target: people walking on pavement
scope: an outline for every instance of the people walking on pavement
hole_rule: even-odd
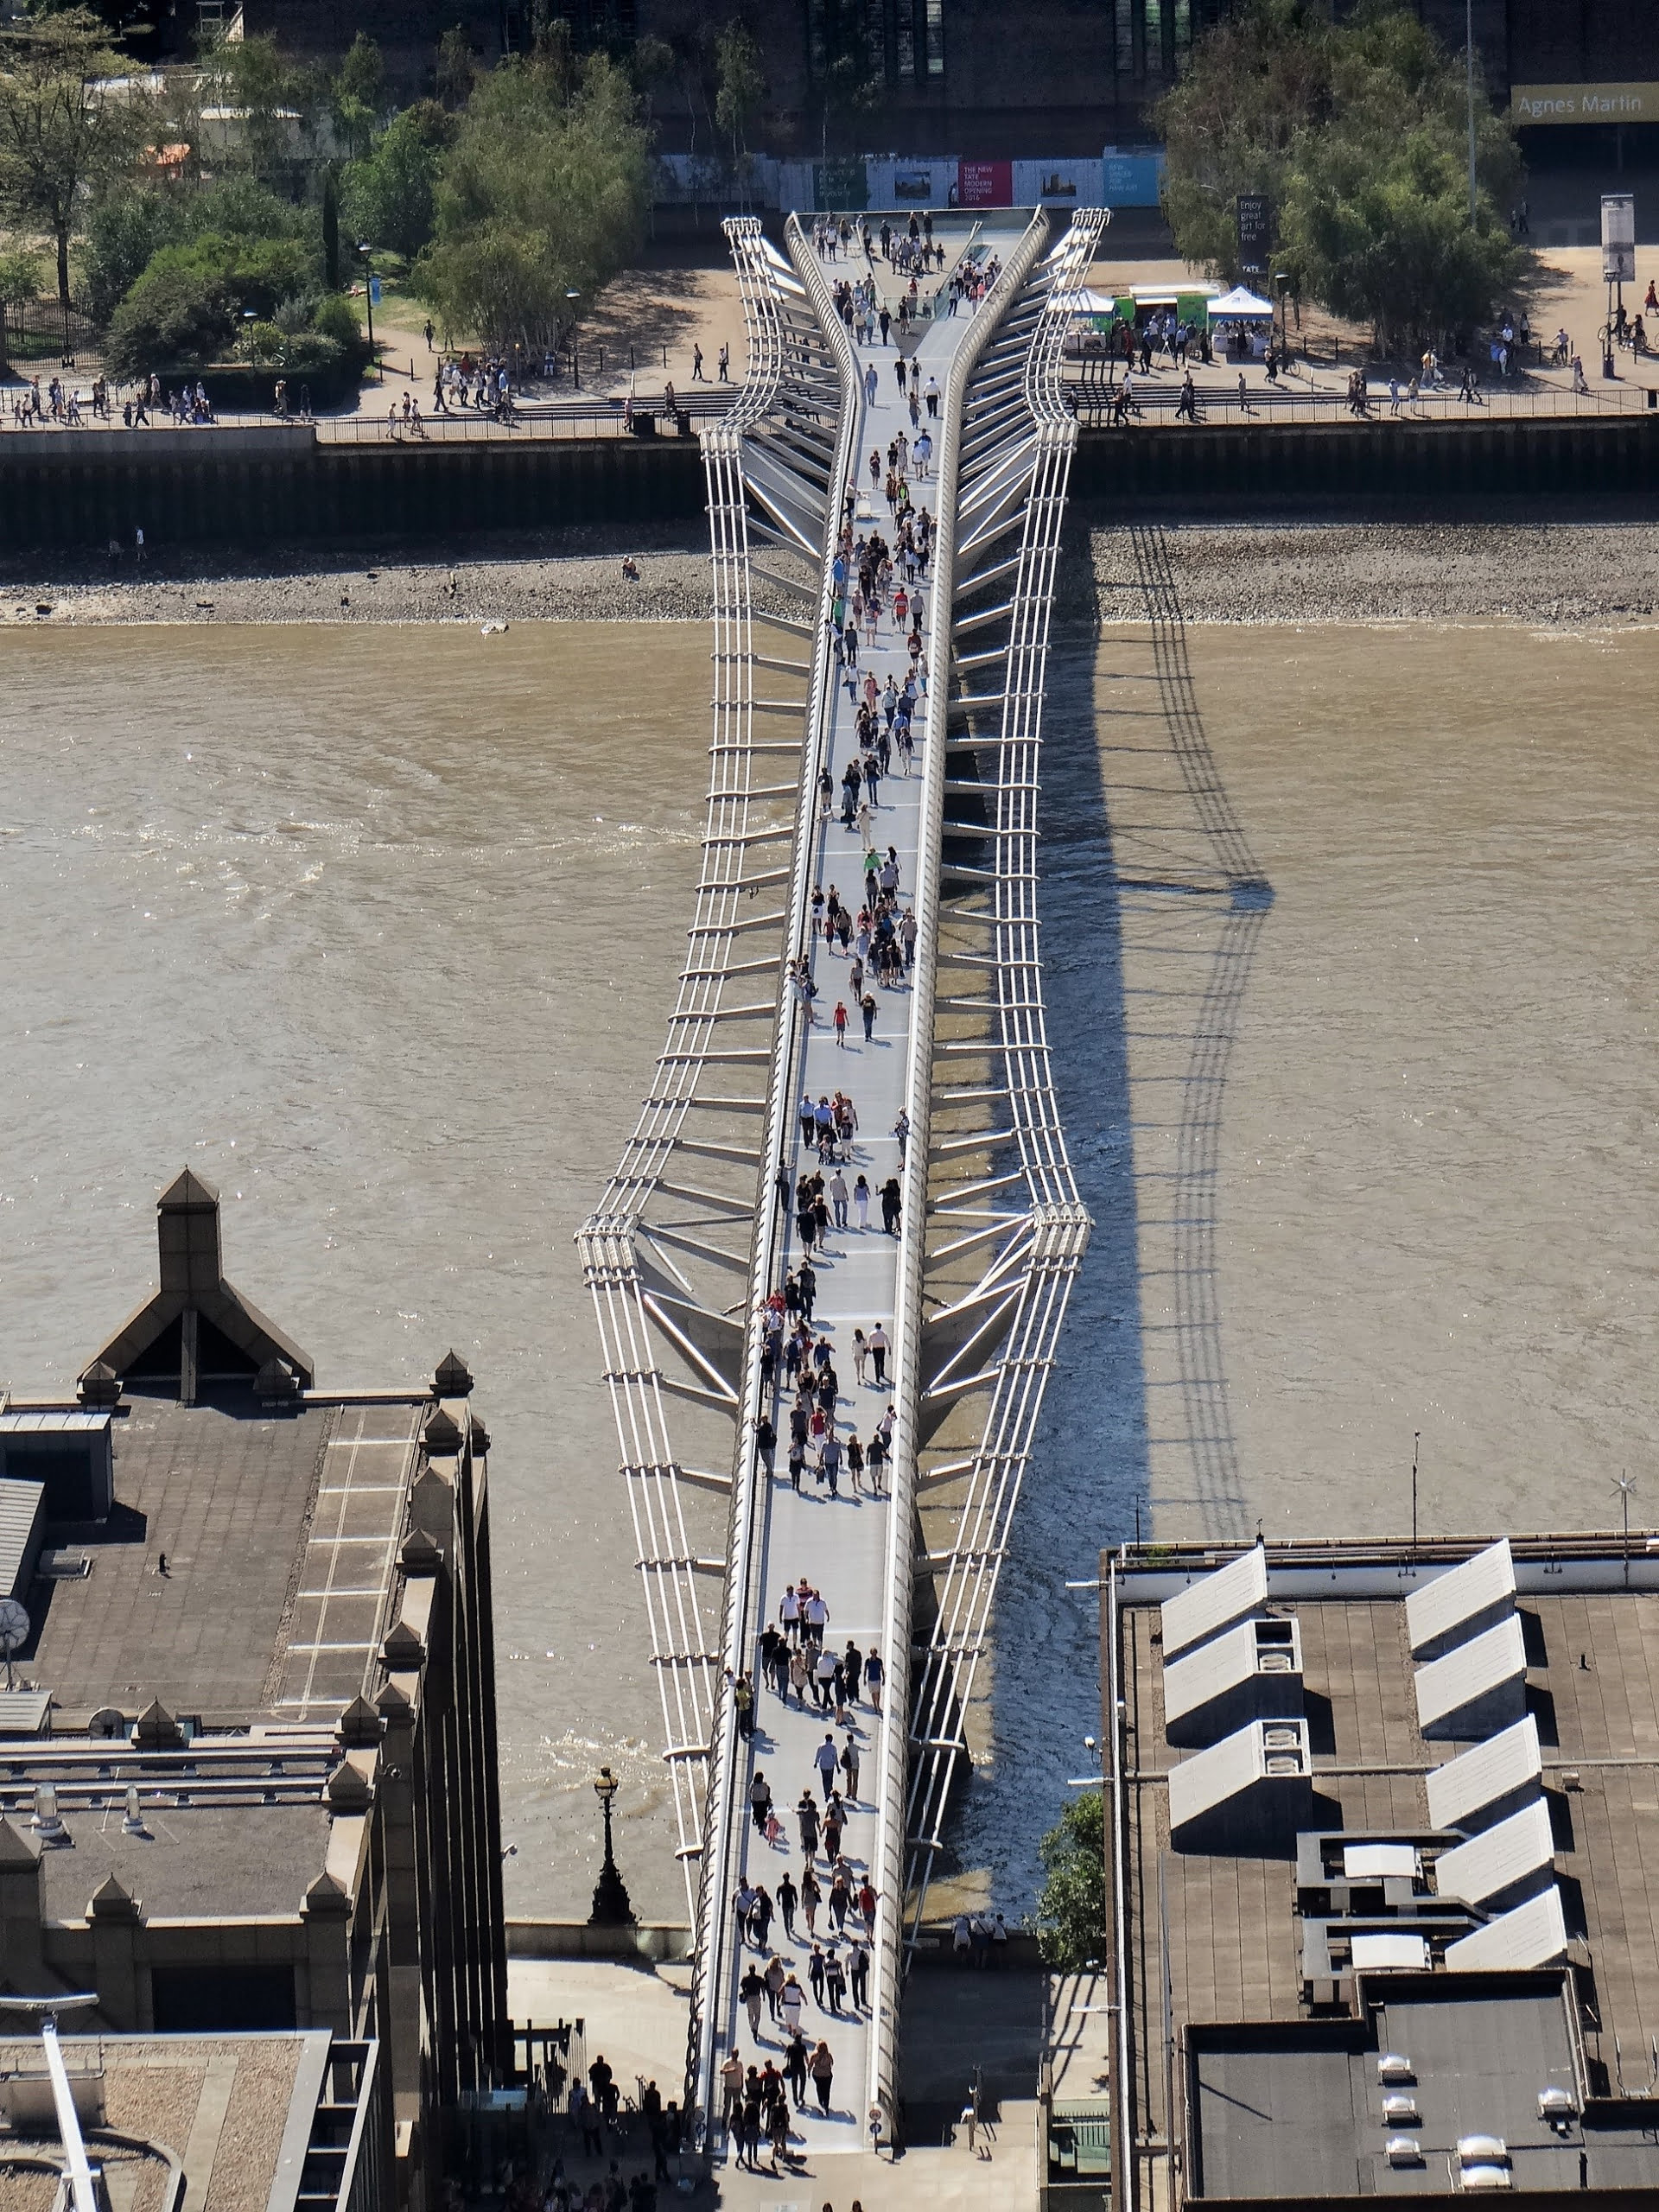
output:
[[[819,1773],[824,1802],[827,1805],[832,1796],[838,1766],[838,1756],[832,1734],[826,1733],[814,1757],[814,1763]]]
[[[840,1769],[846,1778],[848,1800],[850,1804],[857,1802],[861,1770],[861,1759],[855,1736],[849,1729],[840,1760]]]

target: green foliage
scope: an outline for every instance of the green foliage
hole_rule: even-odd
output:
[[[325,283],[331,290],[337,289],[340,282],[339,183],[332,166],[325,173],[322,186],[321,207],[321,236]]]
[[[717,90],[715,111],[716,124],[728,140],[734,162],[741,162],[745,156],[747,127],[765,100],[767,88],[758,44],[741,20],[734,16],[724,27],[716,39]]]
[[[330,100],[334,116],[353,153],[360,157],[366,153],[385,90],[385,65],[377,43],[359,29],[330,86]]]
[[[124,65],[109,46],[105,25],[82,6],[16,20],[0,31],[0,211],[21,227],[46,232],[55,246],[60,302],[67,312],[69,302],[69,247],[79,202],[100,181],[130,167],[145,133],[149,116],[143,100],[109,94],[104,84]]]
[[[0,308],[27,304],[38,297],[42,273],[39,255],[26,250],[15,250],[8,252],[0,252]]]
[[[88,218],[81,256],[82,282],[90,313],[100,327],[107,325],[118,305],[161,247],[178,241],[185,229],[185,205],[179,195],[164,190],[124,188],[109,192],[95,203]]]
[[[499,351],[519,340],[531,349],[562,338],[573,319],[571,289],[587,300],[637,251],[642,236],[647,187],[646,142],[632,88],[620,68],[600,56],[575,71],[558,42],[550,41],[547,54],[505,61],[478,86],[444,163],[437,194],[435,236],[414,268],[414,289],[452,331],[471,333]]]
[[[312,251],[304,242],[289,237],[257,238],[208,231],[179,245],[164,246],[153,257],[135,291],[160,274],[177,270],[213,282],[238,316],[250,308],[261,319],[273,318],[281,302],[315,290],[319,272]]]
[[[280,321],[256,321],[247,331],[243,351],[252,363],[291,372],[317,374],[336,366],[345,350],[339,340],[311,329],[292,330]]]
[[[472,93],[477,74],[477,64],[466,31],[458,24],[445,32],[439,41],[435,70],[436,92],[440,103],[451,110],[464,105]]]
[[[371,156],[347,168],[341,203],[353,237],[413,257],[433,236],[437,186],[443,150],[454,134],[454,121],[436,102],[423,101],[397,114],[378,142]]]
[[[1107,1909],[1103,1797],[1098,1791],[1074,1797],[1066,1806],[1058,1823],[1042,1838],[1039,1854],[1047,1876],[1039,1899],[1037,1917],[1039,1944],[1044,1961],[1054,1967],[1076,1969],[1100,1958],[1106,1936]]]
[[[104,347],[106,365],[118,378],[134,378],[156,368],[201,365],[222,356],[232,340],[234,319],[223,283],[206,269],[173,264],[147,270],[115,312]]]
[[[332,340],[344,350],[362,345],[362,331],[355,309],[346,298],[336,293],[330,293],[319,301],[311,314],[311,327],[318,334]]]
[[[213,166],[219,169],[240,168],[269,184],[285,180],[304,143],[317,101],[317,87],[312,75],[290,62],[269,35],[214,42],[201,56],[202,105],[232,111],[236,124],[219,125],[219,143],[213,147]]]
[[[1294,289],[1344,316],[1370,321],[1380,341],[1409,344],[1481,320],[1522,275],[1528,257],[1510,239],[1503,210],[1519,184],[1519,151],[1508,124],[1477,97],[1477,219],[1469,223],[1465,69],[1413,16],[1383,0],[1372,0],[1339,24],[1303,0],[1249,0],[1238,15],[1199,41],[1185,78],[1159,109],[1168,151],[1165,204],[1182,256],[1236,282],[1236,204],[1240,193],[1265,193],[1276,208],[1280,236],[1274,264],[1289,275]]]

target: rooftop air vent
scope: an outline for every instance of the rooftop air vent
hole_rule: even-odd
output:
[[[29,1827],[37,1833],[43,1847],[63,1847],[70,1845],[73,1840],[60,1815],[56,1789],[50,1785],[36,1785],[34,1794],[34,1808]]]

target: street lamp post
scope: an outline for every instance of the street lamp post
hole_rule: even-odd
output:
[[[371,352],[371,366],[374,359],[374,338],[372,319],[374,275],[371,257],[372,249],[367,241],[359,241],[358,251],[365,257],[365,289],[367,319],[367,336]]]
[[[605,1835],[604,1859],[599,1880],[595,1885],[588,1925],[597,1927],[633,1926],[635,1919],[629,1896],[614,1859],[613,1844],[613,1803],[620,1784],[606,1765],[593,1783],[602,1808]]]

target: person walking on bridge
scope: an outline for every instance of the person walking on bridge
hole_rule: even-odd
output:
[[[902,1210],[902,1193],[897,1176],[888,1178],[882,1186],[880,1193],[882,1208],[884,1233],[897,1236],[899,1232]]]
[[[870,1357],[874,1366],[874,1386],[879,1389],[886,1387],[886,1365],[890,1340],[879,1320],[870,1331],[868,1341]]]
[[[835,1780],[838,1767],[838,1757],[833,1735],[827,1732],[814,1756],[814,1763],[819,1773],[824,1801],[827,1806],[834,1792]],[[832,1656],[826,1654],[831,1660],[832,1670],[835,1664]]]
[[[847,1801],[850,1803],[857,1803],[861,1773],[861,1759],[855,1735],[849,1729],[846,1744],[840,1758],[840,1767],[847,1783]],[[849,1691],[849,1696],[856,1696],[856,1665],[852,1668],[853,1683]]]
[[[827,1187],[833,1209],[834,1226],[843,1232],[848,1227],[849,1188],[841,1168],[838,1165]],[[838,1030],[844,1031],[846,1020],[845,1006],[837,1006]]]
[[[819,1836],[820,1822],[817,1804],[811,1796],[809,1785],[804,1791],[796,1807],[801,1849],[809,1866],[816,1853]],[[804,1878],[801,1895],[804,1907],[807,1900]]]
[[[821,2113],[827,2117],[830,2112],[833,2084],[834,2062],[827,2043],[820,2039],[809,2062],[809,2071],[816,2089]]]

